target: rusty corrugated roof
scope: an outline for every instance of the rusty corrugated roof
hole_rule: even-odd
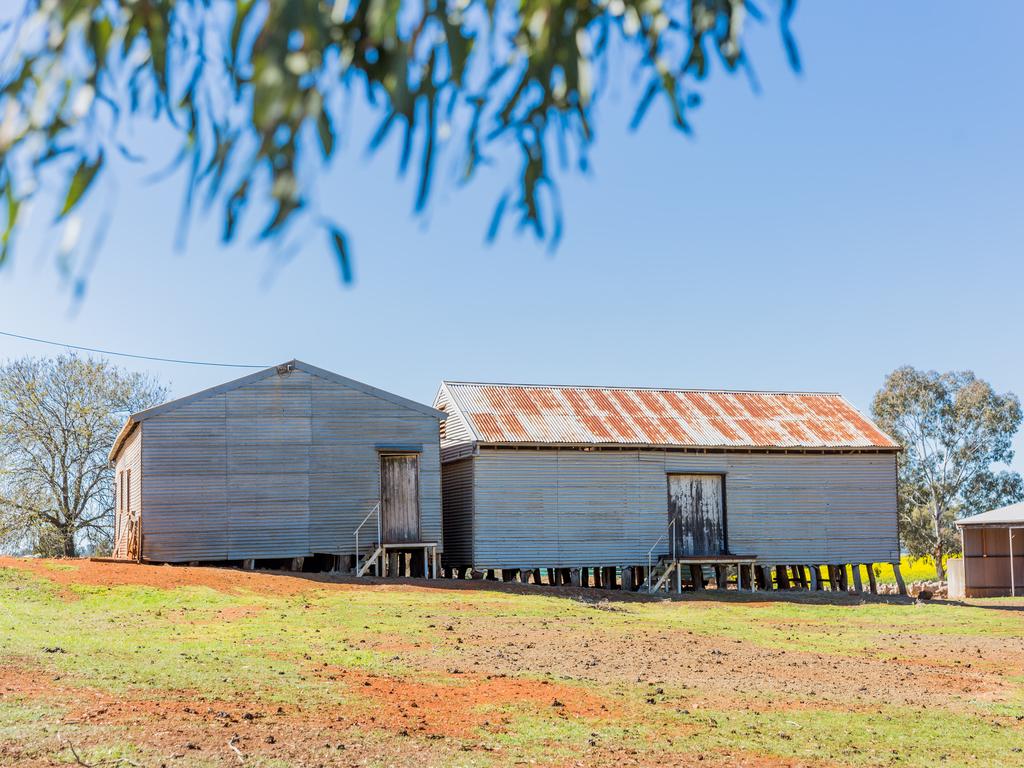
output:
[[[479,442],[541,444],[609,444],[696,447],[773,448],[865,448],[896,449],[900,446],[837,393],[787,393],[528,385],[444,382],[451,398]]]

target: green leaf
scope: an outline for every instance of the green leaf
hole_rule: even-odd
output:
[[[58,221],[68,214],[80,201],[94,181],[99,170],[103,163],[104,157],[101,149],[94,163],[90,163],[84,157],[80,162],[75,172],[68,189],[63,207],[58,217]]]
[[[287,223],[294,212],[304,207],[304,201],[291,197],[285,197],[277,200],[274,214],[259,235],[259,239],[262,240],[269,238],[277,234]]]
[[[232,69],[235,69],[239,60],[239,48],[242,34],[247,18],[252,11],[255,5],[254,0],[236,0],[235,15],[230,38],[230,64]]]
[[[335,226],[330,226],[329,229],[331,242],[336,254],[343,284],[350,285],[353,283],[353,275],[351,262],[347,244],[347,240],[343,232]]]
[[[105,16],[99,19],[94,19],[90,22],[88,35],[90,44],[92,48],[96,69],[99,70],[103,68],[105,64],[109,45],[113,30],[113,26],[109,18]]]
[[[237,186],[230,196],[225,207],[225,224],[222,236],[223,243],[229,242],[233,239],[237,226],[239,218],[248,200],[249,180],[247,177]]]
[[[21,200],[15,197],[13,193],[12,184],[8,182],[5,191],[5,197],[7,205],[7,220],[5,229],[3,234],[0,238],[0,265],[4,264],[8,256],[10,239],[16,224],[18,214],[21,204]]]
[[[317,130],[320,143],[324,158],[327,159],[332,155],[334,144],[334,130],[328,113],[324,107],[320,112],[317,119]]]

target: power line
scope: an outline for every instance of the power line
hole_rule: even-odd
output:
[[[106,355],[167,363],[216,367],[260,369],[270,367],[262,365],[235,364],[167,358],[119,352],[58,342],[2,331],[0,331],[0,335],[17,339],[66,348]]]

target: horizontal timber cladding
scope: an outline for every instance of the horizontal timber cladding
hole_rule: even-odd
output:
[[[443,508],[443,526],[445,543],[444,558],[446,565],[465,567],[473,564],[472,535],[473,527],[474,461],[471,457],[456,461],[442,464]]]
[[[514,450],[482,447],[474,459],[473,556],[477,567],[566,567],[645,563],[648,550],[667,532],[667,477],[668,473],[725,475],[725,515],[729,550],[734,553],[756,555],[763,563],[833,563],[890,561],[898,558],[895,457],[893,453],[692,453],[669,451]],[[653,554],[668,554],[670,545],[666,535]]]
[[[126,440],[115,464],[115,509],[114,544],[116,548],[112,553],[113,557],[124,558],[129,557],[129,544],[127,539],[126,530],[130,516],[133,511],[141,514],[141,495],[140,490],[142,482],[141,429],[136,428]]]
[[[454,405],[446,384],[442,383],[441,387],[435,399],[434,407],[447,413],[449,417],[440,424],[440,432],[441,456],[442,461],[447,462],[473,455],[475,451],[475,438],[463,415]]]
[[[379,491],[380,456],[377,445],[392,443],[420,446],[421,522],[424,540],[441,542],[441,512],[438,419],[301,369],[246,382],[236,388],[203,396],[143,420],[142,462],[150,480],[145,489],[144,556],[153,561],[172,561],[302,557],[315,553],[353,553],[355,529],[376,503]],[[360,546],[370,545],[377,532],[373,521],[364,529]]]

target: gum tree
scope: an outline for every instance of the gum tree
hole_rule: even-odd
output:
[[[944,578],[943,556],[960,548],[953,520],[1024,499],[1021,475],[994,467],[1013,461],[1012,441],[1022,421],[1021,401],[1012,393],[1000,394],[970,371],[941,373],[920,371],[908,366],[893,371],[873,400],[872,412],[879,425],[900,442],[904,450],[899,459],[900,519],[903,543],[912,556],[933,555],[939,580]]]

